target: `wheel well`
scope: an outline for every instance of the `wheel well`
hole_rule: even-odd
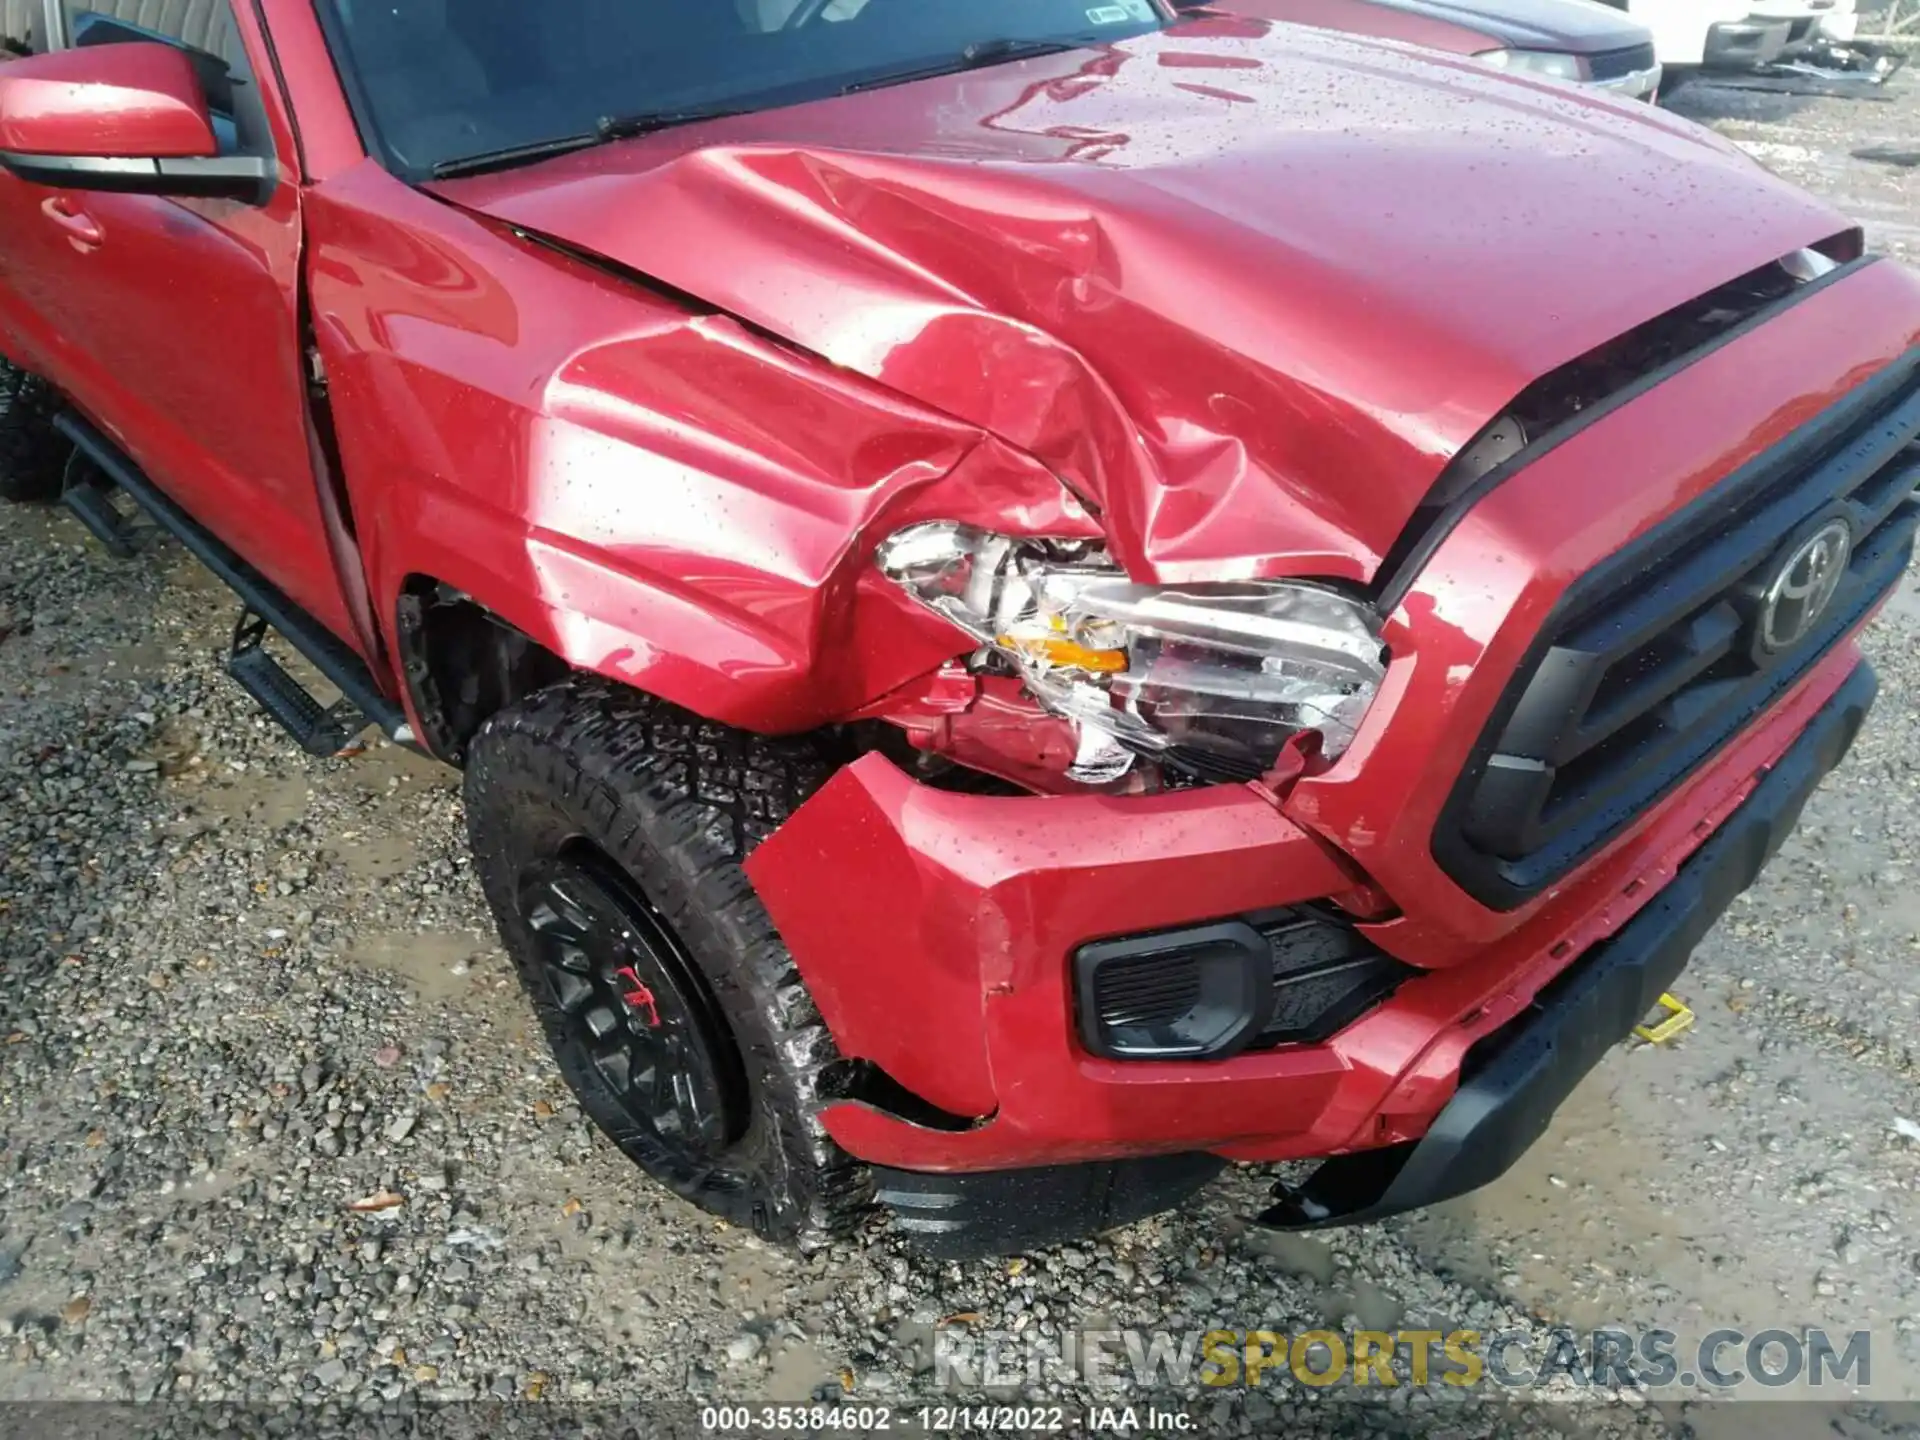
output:
[[[467,747],[485,720],[503,708],[566,677],[572,669],[564,660],[463,593],[426,576],[413,576],[404,584],[397,608],[399,657],[425,745],[438,757],[457,765],[465,764]]]

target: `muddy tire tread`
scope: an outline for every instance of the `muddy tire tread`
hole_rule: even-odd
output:
[[[480,878],[511,954],[527,954],[512,919],[515,878],[493,833],[529,785],[591,819],[592,838],[612,859],[644,882],[655,859],[672,873],[659,892],[644,886],[693,951],[739,1033],[743,1006],[764,1030],[753,1049],[772,1059],[782,1147],[796,1202],[787,1214],[720,1212],[770,1238],[809,1246],[849,1231],[872,1207],[869,1172],[834,1143],[818,1120],[827,1076],[841,1057],[790,955],[741,866],[746,857],[831,775],[835,767],[808,740],[764,737],[719,725],[625,687],[591,677],[572,677],[492,716],[474,738],[465,781],[469,828]],[[538,1000],[534,976],[522,965],[522,981]]]

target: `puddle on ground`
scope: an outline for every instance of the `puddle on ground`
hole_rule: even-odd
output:
[[[153,732],[142,756],[158,763],[161,776],[168,778],[182,777],[206,763],[202,751],[203,740],[196,725],[184,717],[172,717],[162,721]]]
[[[330,778],[331,783],[343,784],[363,793],[384,796],[405,796],[458,789],[459,773],[447,765],[385,740],[375,738],[364,752],[354,757]]]
[[[388,880],[405,873],[422,859],[422,851],[415,837],[408,830],[396,829],[343,832],[336,843],[328,846],[328,850],[351,876],[366,881]]]
[[[767,1375],[766,1398],[775,1403],[808,1403],[820,1386],[839,1379],[839,1371],[811,1341],[794,1340],[787,1342],[772,1355]]]
[[[1263,1229],[1248,1233],[1245,1242],[1247,1249],[1271,1261],[1273,1269],[1308,1282],[1323,1321],[1337,1326],[1353,1315],[1363,1328],[1384,1331],[1396,1329],[1405,1317],[1405,1306],[1390,1292],[1359,1274],[1338,1275],[1337,1255],[1326,1243],[1304,1234]]]
[[[276,831],[305,817],[311,798],[311,784],[306,777],[216,771],[190,790],[190,800],[194,813],[189,820],[203,828],[212,828],[223,822],[245,821]]]
[[[1635,1127],[1621,1111],[1616,1095],[1621,1069],[1639,1057],[1613,1054],[1582,1082],[1556,1114],[1550,1128],[1506,1174],[1484,1188],[1403,1220],[1420,1251],[1454,1274],[1490,1290],[1509,1291],[1548,1304],[1558,1318],[1587,1328],[1618,1322],[1630,1279],[1695,1272],[1675,1216],[1649,1200],[1650,1181],[1647,1146],[1633,1142]],[[1734,1292],[1717,1297],[1727,1308],[1726,1323],[1737,1323]]]
[[[492,938],[470,933],[429,932],[384,932],[365,935],[356,940],[347,955],[348,962],[395,973],[408,982],[424,1001],[445,1001],[461,996],[471,987],[476,969],[495,951],[496,943]]]
[[[742,1246],[728,1254],[722,1263],[721,1292],[723,1299],[736,1305],[741,1310],[776,1316],[784,1312],[783,1295],[792,1278],[793,1265],[791,1260],[764,1250]]]
[[[1335,1253],[1325,1242],[1296,1232],[1260,1229],[1249,1233],[1246,1239],[1247,1247],[1272,1261],[1273,1267],[1281,1272],[1311,1281],[1322,1287],[1332,1284],[1337,1264]]]
[[[99,683],[118,680],[136,680],[156,673],[167,658],[166,648],[156,644],[141,642],[122,645],[101,646],[77,656],[52,659],[45,664],[41,676],[50,695],[63,696]]]

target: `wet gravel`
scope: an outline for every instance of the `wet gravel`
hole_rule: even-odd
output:
[[[935,1333],[1363,1326],[1542,1333],[1554,1323],[1875,1325],[1877,1376],[1913,1394],[1920,1290],[1920,1144],[1894,1125],[1920,1116],[1912,1046],[1920,994],[1920,592],[1910,583],[1870,644],[1885,684],[1875,723],[1764,881],[1711,939],[1685,980],[1702,1022],[1678,1048],[1615,1051],[1522,1166],[1490,1191],[1415,1219],[1299,1240],[1249,1229],[1265,1183],[1251,1172],[1224,1179],[1184,1213],[1018,1261],[955,1265],[922,1260],[878,1228],[809,1258],[768,1248],[651,1189],[588,1128],[533,1033],[470,876],[454,776],[378,741],[353,758],[314,762],[292,751],[220,672],[233,605],[187,557],[156,539],[131,564],[110,560],[58,511],[0,513],[0,1399],[661,1401],[932,1398]],[[1698,87],[1684,106],[1871,219],[1875,243],[1901,250],[1920,211],[1913,173],[1850,159],[1855,132],[1920,137],[1920,103],[1758,100]],[[1534,1434],[1539,1414],[1398,1392],[1361,1405],[1292,1388],[1172,1396],[1215,1433]],[[1629,1395],[1552,1417],[1568,1433],[1712,1433],[1712,1414],[1658,1412]],[[1022,1393],[1084,1404],[1087,1388],[1046,1375]],[[1887,1433],[1864,1411],[1848,1433]]]

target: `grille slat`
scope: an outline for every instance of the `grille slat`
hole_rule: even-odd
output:
[[[1433,840],[1436,860],[1464,889],[1495,909],[1512,909],[1583,862],[1738,734],[1842,639],[1896,582],[1911,556],[1920,513],[1914,482],[1920,481],[1920,352],[1910,352],[1665,523],[1627,546],[1569,588],[1515,677],[1449,801]],[[1798,544],[1835,517],[1846,520],[1854,545],[1844,577],[1810,633],[1780,654],[1768,654],[1756,639],[1764,594]]]
[[[1098,988],[1098,1006],[1106,1024],[1116,1027],[1162,1023],[1187,1011],[1200,996],[1201,982],[1197,967],[1186,957],[1149,956],[1110,965],[1101,972]]]
[[[1655,50],[1652,43],[1592,55],[1588,62],[1592,78],[1596,80],[1611,80],[1651,68],[1655,61]]]
[[[1577,753],[1589,753],[1642,715],[1652,711],[1725,658],[1737,640],[1742,620],[1732,605],[1719,603],[1685,621],[1672,635],[1661,638],[1671,643],[1646,646],[1635,658],[1614,669],[1621,676],[1618,684],[1594,700],[1583,723],[1575,730],[1571,748]]]
[[[1369,1010],[1415,971],[1380,950],[1349,924],[1336,922],[1324,914],[1298,912],[1256,926],[1267,940],[1273,956],[1274,1009],[1271,1019],[1249,1045],[1250,1050],[1263,1050],[1290,1043],[1311,1043],[1326,1039]]]

